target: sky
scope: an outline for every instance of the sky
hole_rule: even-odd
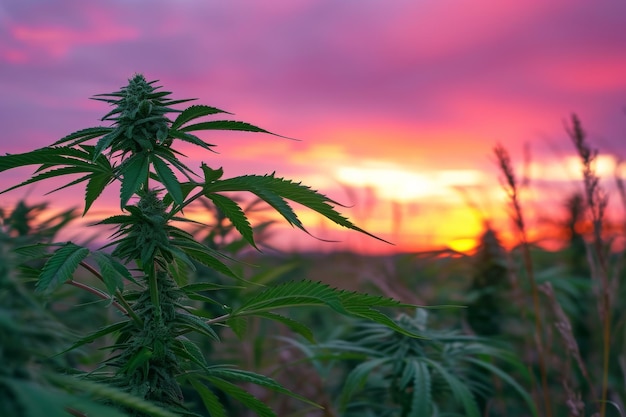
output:
[[[223,167],[226,176],[271,173],[303,182],[345,205],[341,210],[363,229],[392,242],[394,246],[336,228],[305,209],[298,211],[314,236],[339,242],[325,243],[282,224],[275,225],[273,245],[283,248],[325,250],[349,249],[368,252],[411,251],[447,247],[468,251],[488,219],[513,240],[493,147],[499,143],[508,149],[518,173],[529,180],[523,200],[533,239],[542,239],[543,223],[558,221],[566,196],[580,189],[578,163],[563,125],[573,112],[579,115],[593,145],[600,150],[598,168],[609,189],[617,162],[626,156],[626,2],[619,0],[533,0],[513,3],[496,0],[381,0],[165,1],[4,0],[0,5],[0,115],[3,135],[0,152],[17,153],[42,147],[75,130],[99,124],[108,107],[88,97],[120,89],[135,72],[157,80],[176,98],[198,98],[198,102],[230,111],[234,117],[296,140],[249,133],[204,136],[220,154],[194,152],[188,165]],[[83,187],[44,196],[53,187],[42,184],[0,196],[0,205],[9,207],[26,194],[29,202],[50,201],[52,207],[81,206]],[[30,177],[31,169],[0,173],[1,189]],[[116,209],[116,194],[106,195],[93,207],[96,213]]]

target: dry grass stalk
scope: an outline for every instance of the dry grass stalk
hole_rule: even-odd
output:
[[[611,332],[611,286],[609,281],[608,262],[606,251],[606,246],[602,237],[603,223],[608,202],[608,196],[599,184],[600,178],[596,175],[595,164],[598,152],[587,144],[586,135],[577,116],[572,114],[571,121],[571,126],[566,126],[567,131],[575,146],[583,165],[583,177],[587,209],[591,216],[593,228],[592,254],[590,254],[590,263],[592,274],[592,279],[600,284],[600,289],[598,306],[603,326],[603,351],[602,384],[600,402],[600,416],[605,417],[606,409],[608,389],[608,377],[610,354]]]
[[[566,405],[569,410],[569,415],[572,417],[584,417],[584,410],[585,406],[581,399],[580,392],[576,392],[568,386],[567,380],[563,380],[563,385],[566,395]]]
[[[532,300],[535,319],[535,329],[534,336],[538,357],[541,376],[542,394],[544,400],[545,414],[548,417],[552,417],[552,407],[548,388],[546,358],[547,354],[543,342],[543,326],[540,306],[538,289],[535,278],[530,252],[525,224],[519,200],[518,190],[518,186],[508,151],[502,145],[498,145],[493,149],[505,180],[502,185],[509,198],[512,209],[512,217],[517,228],[519,235],[524,262],[531,289]]]
[[[555,296],[551,283],[547,282],[539,287],[540,291],[545,294],[555,318],[554,326],[558,331],[563,341],[569,358],[573,357],[579,368],[594,397],[596,394],[586,367],[582,359],[577,341],[574,335],[570,320],[558,301]],[[580,393],[575,393],[569,385],[568,380],[570,376],[569,373],[563,377],[563,384],[566,394],[568,407],[572,416],[584,415],[575,412],[581,405],[584,410],[584,403],[582,403]]]

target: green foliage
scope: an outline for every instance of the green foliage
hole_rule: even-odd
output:
[[[494,230],[487,225],[486,230],[480,239],[480,244],[474,259],[474,272],[468,297],[470,302],[466,311],[466,315],[469,324],[477,334],[487,336],[501,334],[501,324],[504,320],[504,302],[502,294],[508,287],[508,270],[505,257],[505,252]]]
[[[89,254],[89,249],[68,242],[54,253],[45,264],[43,268],[37,284],[38,291],[49,294],[62,285],[68,280],[70,280],[79,263]]]
[[[246,300],[244,304],[234,309],[229,315],[229,319],[265,314],[276,309],[304,306],[327,306],[339,313],[349,316],[365,318],[382,324],[409,337],[419,337],[419,333],[414,333],[396,324],[392,319],[375,309],[375,307],[409,307],[411,306],[388,298],[338,290],[318,282],[302,281],[282,284],[263,291]],[[303,336],[307,336],[308,332],[304,330]],[[264,316],[272,319],[274,316]]]
[[[524,370],[520,362],[507,350],[487,344],[485,340],[451,331],[428,330],[426,310],[418,309],[413,317],[401,315],[396,319],[397,325],[411,332],[422,334],[423,338],[410,337],[378,323],[366,322],[357,322],[355,328],[346,334],[347,339],[334,340],[316,345],[308,345],[291,339],[291,343],[307,354],[308,359],[317,362],[331,361],[337,367],[345,369],[345,376],[342,381],[336,401],[343,416],[372,415],[382,415],[408,417],[447,415],[481,416],[478,398],[494,395],[494,388],[487,375],[492,374],[513,388],[524,401],[532,414],[537,415],[532,400],[520,384],[505,371],[492,363],[496,359],[516,368],[523,376]]]
[[[196,224],[185,218],[183,210],[198,201],[210,201],[241,236],[243,241],[256,248],[253,229],[246,213],[231,194],[235,192],[249,192],[266,203],[290,224],[307,232],[289,201],[300,204],[341,226],[375,237],[352,223],[335,209],[338,203],[300,183],[271,175],[248,175],[223,179],[223,169],[200,165],[201,175],[179,160],[184,155],[175,148],[181,141],[209,151],[214,146],[189,132],[227,130],[273,134],[266,130],[241,121],[223,120],[201,121],[204,117],[228,113],[213,107],[197,105],[181,110],[172,107],[190,100],[174,100],[141,75],[135,75],[124,88],[112,93],[98,95],[94,98],[113,107],[102,119],[113,124],[78,130],[45,148],[24,153],[0,156],[0,172],[31,165],[36,167],[33,177],[2,192],[41,181],[70,176],[57,190],[85,183],[84,215],[111,184],[119,183],[121,212],[97,222],[115,228],[109,242],[98,251],[70,242],[57,242],[47,246],[32,245],[18,250],[34,259],[39,254],[45,261],[37,279],[37,293],[47,297],[55,296],[63,284],[70,283],[104,300],[125,317],[74,341],[65,353],[96,343],[108,354],[95,369],[87,373],[74,368],[66,387],[99,396],[107,405],[117,407],[118,415],[194,415],[183,395],[184,390],[193,389],[211,416],[227,415],[230,401],[236,400],[261,416],[276,416],[269,406],[240,385],[251,384],[308,402],[267,376],[209,362],[197,339],[219,344],[221,327],[226,326],[241,334],[245,332],[247,320],[253,317],[278,322],[309,339],[314,335],[307,326],[275,310],[305,306],[325,306],[340,314],[372,320],[409,337],[418,335],[399,325],[379,309],[410,306],[387,298],[344,291],[311,281],[293,282],[246,293],[232,305],[223,304],[221,294],[235,288],[216,281],[188,283],[188,274],[200,268],[211,268],[219,276],[234,279],[245,288],[264,284],[252,284],[234,272],[232,259],[173,223]],[[93,412],[90,404],[76,404],[75,416]],[[198,306],[198,302],[215,307],[211,312]],[[43,250],[49,247],[57,247],[53,254]],[[110,255],[102,250],[113,247]]]
[[[31,258],[23,256],[25,252],[16,250],[15,245],[23,244],[26,236],[28,241],[38,238],[42,243],[52,238],[58,229],[56,224],[49,219],[36,226],[25,222],[27,215],[40,206],[29,206],[21,201],[8,217],[1,216],[0,220],[10,219],[0,229],[0,361],[4,364],[0,373],[0,415],[10,416],[38,417],[43,416],[66,417],[69,410],[77,410],[97,416],[123,417],[128,416],[116,408],[103,404],[98,400],[107,399],[154,416],[169,417],[175,416],[143,400],[111,387],[62,375],[58,370],[69,366],[64,360],[53,355],[65,345],[70,337],[70,333],[49,311],[45,310],[25,284],[17,265]],[[15,230],[15,224],[28,224],[29,235],[20,234],[11,236]],[[72,217],[66,212],[60,225]]]

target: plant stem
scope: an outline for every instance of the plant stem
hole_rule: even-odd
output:
[[[68,284],[84,290],[104,300],[112,300],[109,296],[103,292],[97,289],[82,283],[71,280],[65,282]],[[125,315],[130,316],[129,312],[116,301],[112,301],[112,305],[114,306],[121,312]]]
[[[594,164],[599,151],[590,148],[586,140],[586,134],[576,114],[571,116],[571,127],[566,126],[567,131],[574,144],[583,164],[583,181],[585,189],[586,202],[590,213],[593,226],[593,250],[596,255],[589,258],[592,263],[592,278],[600,282],[601,292],[598,296],[600,314],[603,325],[603,351],[602,380],[600,404],[600,417],[605,417],[608,391],[608,378],[610,357],[611,327],[611,304],[608,260],[604,252],[604,244],[602,236],[604,215],[608,202],[608,197],[600,185]],[[623,192],[622,188],[618,181],[618,189]]]
[[[159,296],[159,292],[157,275],[153,265],[152,271],[148,271],[150,298],[152,303],[155,309],[155,318],[161,318],[161,308]]]
[[[606,408],[608,392],[608,379],[610,359],[611,341],[611,314],[610,310],[611,304],[609,291],[608,268],[606,258],[603,253],[603,245],[601,235],[601,220],[594,221],[594,248],[598,262],[601,285],[600,306],[600,311],[603,328],[603,357],[602,368],[603,372],[601,389],[600,410],[600,417],[606,416]]]
[[[544,403],[546,411],[546,415],[550,417],[552,413],[550,398],[548,392],[547,369],[545,354],[543,343],[543,326],[540,314],[540,307],[538,290],[536,282],[528,243],[526,240],[526,235],[525,231],[521,231],[522,235],[522,246],[524,262],[531,288],[533,303],[534,314],[535,316],[536,342],[539,355],[538,356],[540,369]]]
[[[138,324],[142,324],[143,322],[139,316],[134,312],[132,308],[124,298],[121,291],[117,290],[115,294],[117,301],[112,303],[117,306],[123,306],[123,309],[119,310],[130,317]],[[104,282],[104,279],[100,273],[90,265],[84,262],[80,262],[81,266],[90,272],[95,276],[102,282]],[[106,300],[110,298],[103,293],[106,296]]]
[[[232,315],[228,314],[224,314],[226,315],[219,316],[212,319],[206,320],[205,323],[210,325],[213,324],[223,322],[227,320]]]
[[[65,410],[67,413],[75,417],[87,417],[86,414],[83,413],[79,411],[69,407],[66,407]]]
[[[182,212],[185,207],[186,207],[194,201],[203,196],[204,196],[204,191],[200,191],[193,196],[192,197],[188,197],[183,203],[177,206],[174,203],[169,213],[169,218],[173,217],[176,213],[178,213]],[[195,184],[199,187],[202,187],[203,184],[199,183]]]

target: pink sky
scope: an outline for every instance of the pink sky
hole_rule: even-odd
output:
[[[626,158],[626,2],[615,0],[566,0],[511,2],[491,0],[460,1],[442,0],[356,0],[204,1],[109,1],[105,2],[10,0],[0,4],[0,121],[3,127],[2,152],[22,152],[44,146],[72,131],[97,124],[108,108],[87,98],[120,88],[135,71],[157,80],[178,98],[197,97],[200,102],[234,112],[237,118],[286,136],[298,138],[299,142],[255,134],[222,135],[205,138],[218,146],[219,155],[207,154],[196,159],[225,169],[226,176],[277,171],[278,175],[303,181],[333,198],[354,206],[344,212],[366,229],[396,243],[396,249],[407,250],[436,246],[474,237],[481,229],[481,219],[471,211],[455,187],[465,187],[488,215],[501,220],[507,203],[498,186],[498,174],[491,151],[498,141],[508,148],[520,169],[524,142],[531,146],[533,193],[528,196],[529,215],[558,217],[562,199],[578,187],[570,181],[577,177],[572,148],[562,125],[571,112],[579,113],[594,145],[600,148],[609,178],[616,158]],[[315,235],[343,240],[340,244],[320,243],[296,231],[279,233],[285,246],[331,250],[340,247],[384,252],[388,246],[355,235],[336,232],[305,211],[303,218]],[[54,205],[81,204],[83,188],[43,198],[42,193],[52,188],[43,184],[29,190],[29,201],[51,200]],[[0,174],[0,189],[28,176],[28,170]],[[1,204],[8,207],[25,193],[19,190],[2,196]],[[96,205],[96,210],[115,205],[112,196]],[[540,212],[550,203],[550,213]]]

